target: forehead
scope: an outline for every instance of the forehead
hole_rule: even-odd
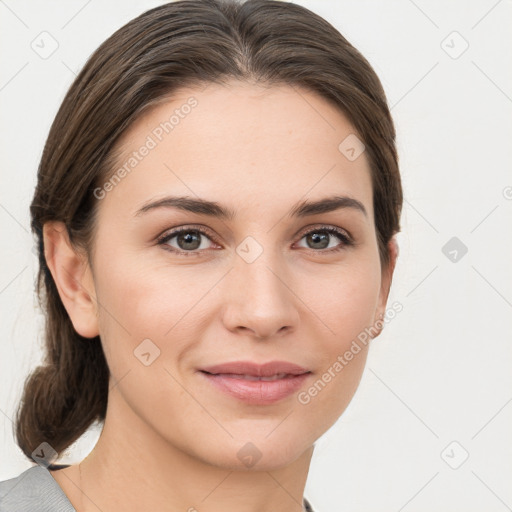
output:
[[[120,153],[114,173],[121,175],[104,200],[102,207],[116,205],[124,209],[126,214],[133,214],[143,202],[170,194],[194,196],[216,200],[236,210],[245,209],[252,205],[276,210],[301,199],[311,200],[334,194],[349,195],[364,203],[370,219],[373,218],[371,177],[368,161],[364,152],[352,161],[340,149],[340,144],[349,137],[354,137],[355,130],[343,113],[324,98],[309,90],[288,85],[264,86],[233,81],[223,85],[213,83],[201,88],[183,88],[136,120],[118,143]]]

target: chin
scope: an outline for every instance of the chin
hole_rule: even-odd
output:
[[[198,453],[197,455],[211,465],[230,471],[273,471],[288,466],[298,459],[306,451],[313,446],[313,440],[310,444],[304,443],[304,437],[299,436],[296,438],[284,435],[278,436],[275,432],[266,439],[268,432],[263,436],[244,436],[243,440],[230,438],[228,443],[220,443],[214,448],[213,443],[208,445],[208,453]],[[269,438],[275,436],[274,440]]]

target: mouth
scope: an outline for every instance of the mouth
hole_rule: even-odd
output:
[[[297,364],[285,361],[272,361],[260,364],[252,361],[233,361],[206,367],[200,369],[201,371],[212,374],[223,374],[242,375],[258,377],[273,377],[285,375],[300,375],[308,372],[309,370]]]
[[[215,374],[204,371],[203,372],[209,375],[218,375],[231,378],[238,379],[253,381],[263,381],[267,382],[272,381],[288,378],[292,378],[296,376],[295,374],[280,373],[270,376],[258,376],[247,374],[225,373],[219,373]]]
[[[199,373],[205,377],[207,381],[220,391],[239,400],[255,405],[268,405],[284,399],[300,389],[312,372],[298,365],[286,362],[275,361],[260,365],[255,363],[242,361],[222,364],[201,369]]]

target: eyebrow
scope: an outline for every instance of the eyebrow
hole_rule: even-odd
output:
[[[216,202],[207,200],[200,198],[194,198],[179,196],[168,196],[161,199],[149,202],[145,204],[136,212],[135,216],[139,216],[151,210],[158,208],[174,208],[185,211],[208,216],[214,217],[225,220],[233,220],[236,216],[236,211],[221,205]],[[288,216],[301,218],[318,214],[330,212],[342,209],[352,209],[362,213],[368,218],[367,211],[361,202],[353,198],[346,196],[334,196],[314,201],[302,201],[293,206]]]

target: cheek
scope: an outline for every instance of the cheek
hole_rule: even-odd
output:
[[[164,366],[170,370],[179,366],[186,354],[200,342],[201,323],[197,320],[207,314],[204,310],[208,303],[205,296],[218,280],[217,276],[199,274],[193,267],[178,267],[174,268],[142,265],[142,257],[133,257],[129,255],[123,259],[120,254],[115,267],[104,266],[98,278],[98,299],[102,305],[100,309],[100,331],[108,363],[114,377],[119,378],[129,370],[138,373],[141,369],[141,361],[137,359],[139,353],[150,353],[150,359],[155,358],[150,368]],[[155,378],[152,371],[151,379]]]
[[[105,306],[105,312],[104,319],[107,324],[117,320],[117,327],[138,335],[143,334],[146,329],[148,334],[157,332],[164,333],[173,325],[173,320],[180,312],[182,302],[187,302],[188,291],[180,276],[178,271],[171,272],[169,268],[155,268],[154,264],[144,264],[143,255],[139,254],[132,254],[127,250],[125,254],[119,254],[114,265],[104,261],[104,265],[99,264],[98,287],[97,285],[98,298]]]
[[[98,298],[102,305],[100,316],[100,331],[107,361],[114,382],[119,382],[117,389],[134,412],[145,418],[154,417],[156,404],[166,404],[165,409],[160,410],[161,420],[167,424],[176,414],[176,410],[183,411],[194,406],[174,377],[181,381],[181,377],[175,373],[175,365],[179,362],[193,338],[193,314],[185,314],[192,308],[194,299],[176,279],[166,278],[164,270],[150,272],[137,263],[118,260],[118,266],[99,276]]]
[[[314,292],[308,295],[308,305],[317,315],[323,334],[315,337],[317,354],[321,354],[321,361],[316,377],[311,386],[298,396],[298,403],[308,411],[308,417],[322,417],[322,423],[316,425],[319,430],[319,436],[326,424],[331,425],[338,419],[350,402],[358,386],[365,366],[370,340],[368,328],[372,325],[380,287],[380,277],[371,265],[365,265],[363,260],[361,265],[339,270],[328,282],[328,286],[314,288]]]
[[[322,338],[325,342],[324,353],[330,357],[346,346],[363,331],[372,324],[379,297],[380,283],[380,277],[378,271],[378,265],[368,263],[363,259],[357,264],[340,268],[316,281],[313,288],[309,282],[308,289],[304,288],[302,296],[307,297],[306,302],[315,313],[321,326]]]
[[[297,395],[297,407],[308,426],[314,438],[318,438],[332,426],[342,415],[354,396],[359,384],[367,358],[368,346],[361,345],[357,354],[353,355],[350,361],[343,360],[343,355],[345,351],[340,354],[340,361],[335,357],[324,367],[324,371],[317,374],[316,379],[312,380],[310,386],[306,388]]]

